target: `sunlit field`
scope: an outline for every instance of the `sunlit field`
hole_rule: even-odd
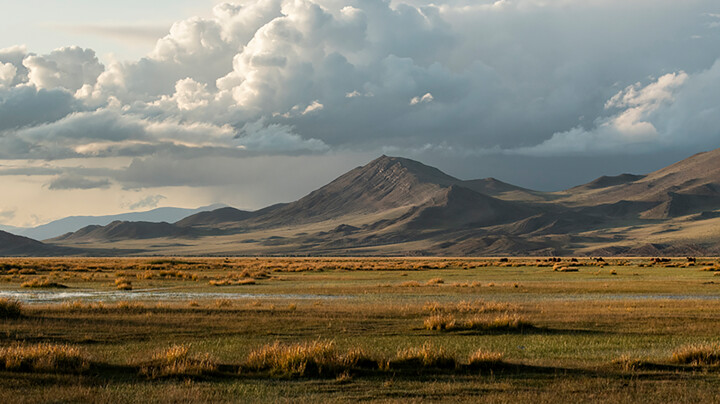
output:
[[[342,401],[543,402],[638,402],[720,402],[720,276],[720,259],[682,257],[669,260],[646,258],[618,259],[564,259],[292,258],[24,259],[0,259],[0,394],[6,402],[78,401],[87,402],[335,402]]]

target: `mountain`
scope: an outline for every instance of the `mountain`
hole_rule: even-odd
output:
[[[366,165],[352,170],[328,184],[297,201],[287,204],[262,215],[257,215],[252,219],[255,224],[265,226],[292,225],[327,220],[344,216],[369,214],[391,210],[395,208],[422,204],[439,195],[445,187],[446,188],[461,181],[446,174],[437,169],[409,159],[383,156]]]
[[[720,200],[720,148],[709,152],[700,153],[674,164],[644,176],[634,176],[627,174],[616,177],[602,177],[590,183],[558,193],[556,202],[572,206],[594,206],[625,201],[648,208],[639,213],[641,217],[648,219],[666,219],[700,212],[704,210],[717,208]]]
[[[130,239],[140,240],[161,237],[191,237],[193,234],[190,229],[180,227],[167,223],[115,221],[105,226],[92,225],[85,227],[75,232],[68,233],[53,239],[48,240],[55,242],[81,242],[104,241],[116,241]]]
[[[220,255],[238,254],[251,255],[575,255],[652,254],[720,254],[720,153],[719,149],[697,155],[647,175],[603,176],[589,183],[559,192],[547,193],[521,188],[496,179],[460,180],[437,169],[406,158],[383,156],[344,174],[328,184],[293,202],[275,205],[251,212],[228,207],[196,213],[174,223],[116,222],[103,226],[91,226],[49,241],[56,246],[97,248],[106,251],[136,251],[141,254]]]
[[[218,209],[196,213],[176,222],[175,225],[182,227],[209,227],[221,225],[224,223],[234,223],[248,219],[254,216],[254,212],[245,211],[229,207],[224,207]]]
[[[0,256],[44,256],[61,255],[69,253],[69,250],[48,245],[38,241],[29,238],[16,235],[4,231],[0,231]]]
[[[0,230],[8,231],[15,234],[39,240],[44,240],[54,238],[70,232],[76,231],[87,226],[104,226],[116,221],[175,222],[195,213],[201,212],[221,207],[223,205],[212,205],[194,209],[189,209],[169,207],[159,208],[148,211],[127,213],[114,215],[100,216],[71,216],[32,228],[21,228],[6,226],[0,226]]]

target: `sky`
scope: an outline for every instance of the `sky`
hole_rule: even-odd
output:
[[[414,158],[462,179],[491,177],[538,190],[560,190],[606,175],[650,172],[696,153],[720,147],[720,4],[715,0],[454,0],[422,1],[249,0],[235,3],[206,0],[107,1],[71,0],[0,0],[0,183],[0,225],[33,226],[70,215],[103,215],[168,206],[193,207],[222,203],[248,210],[299,198],[336,177],[383,154]]]

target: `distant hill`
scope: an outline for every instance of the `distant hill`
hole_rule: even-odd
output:
[[[69,253],[69,249],[65,249],[51,246],[29,238],[16,235],[6,232],[0,230],[0,256],[44,256],[61,255]]]
[[[44,240],[54,238],[92,225],[99,226],[104,226],[116,221],[135,221],[158,222],[166,222],[173,223],[195,213],[201,212],[222,207],[224,205],[212,205],[194,209],[189,209],[169,207],[158,208],[148,211],[127,213],[114,215],[98,216],[71,216],[32,228],[22,228],[7,226],[0,226],[0,230],[8,231],[14,234],[20,235],[38,240]]]
[[[611,255],[634,254],[720,254],[720,153],[719,149],[697,155],[647,175],[603,176],[589,183],[560,192],[545,193],[515,186],[493,178],[466,181],[455,178],[437,169],[406,158],[383,156],[351,171],[294,202],[275,205],[251,212],[226,207],[193,214],[174,223],[116,222],[102,226],[91,226],[49,241],[62,247],[89,246],[109,251],[114,249],[152,254],[222,255],[235,254],[282,255],[545,255],[594,254]]]

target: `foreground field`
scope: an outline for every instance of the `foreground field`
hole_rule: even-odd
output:
[[[648,402],[720,402],[720,284],[718,260],[700,259],[693,263],[684,258],[659,263],[649,259],[567,260],[560,262],[532,259],[225,259],[16,259],[0,260],[0,395],[8,402],[78,401],[85,402],[326,402],[349,401],[536,402]]]

